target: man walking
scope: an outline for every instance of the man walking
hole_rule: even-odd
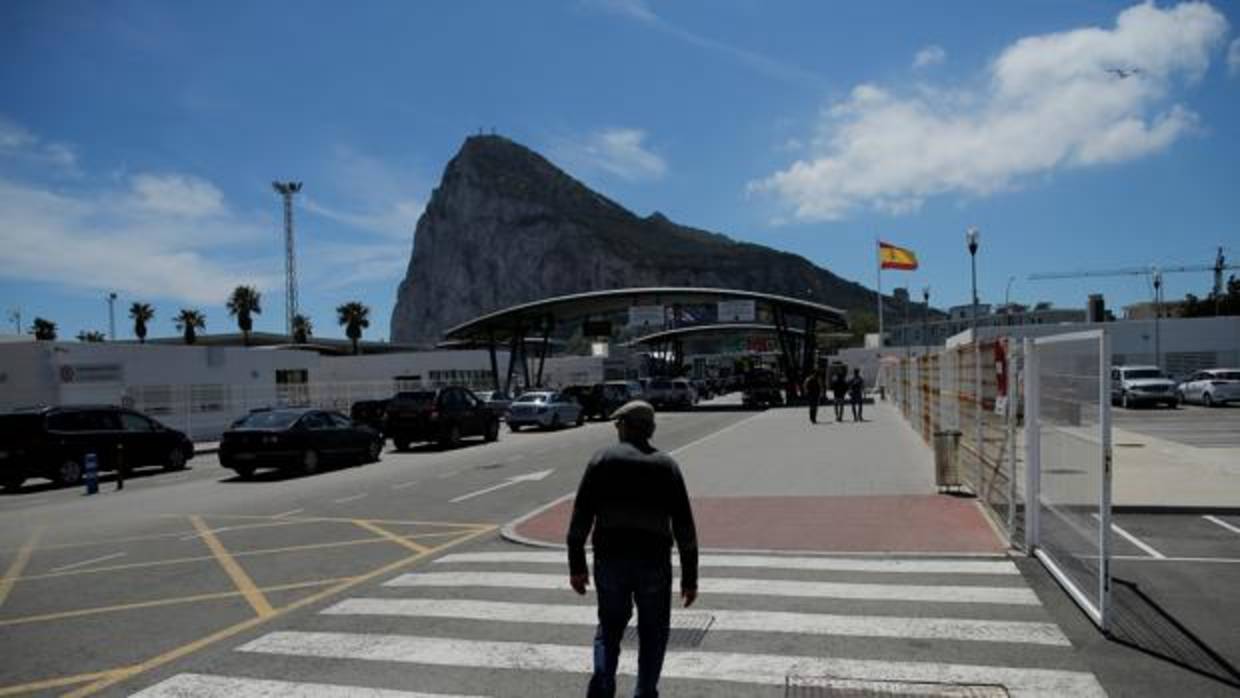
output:
[[[671,604],[671,548],[673,539],[679,552],[681,569],[681,596],[687,608],[697,597],[698,553],[695,526],[686,488],[677,462],[648,443],[655,430],[654,408],[644,401],[630,401],[612,413],[620,443],[598,451],[588,465],[577,492],[567,538],[571,587],[584,596],[590,579],[585,550],[586,539],[593,528],[594,580],[597,587],[598,619],[594,642],[594,669],[586,698],[612,698],[615,694],[621,640],[635,601],[638,614],[638,672],[634,698],[655,698],[669,635]]]
[[[833,394],[833,405],[837,422],[843,422],[845,401],[847,397],[848,389],[848,383],[846,369],[842,368],[835,372],[831,383],[831,387]]]
[[[854,421],[864,421],[862,416],[865,382],[860,373],[859,369],[854,369],[853,377],[848,382],[848,391],[852,408],[852,413]]]
[[[812,424],[816,424],[817,413],[822,392],[822,386],[819,376],[819,372],[816,370],[811,372],[804,384],[804,389],[809,408],[809,417]]]

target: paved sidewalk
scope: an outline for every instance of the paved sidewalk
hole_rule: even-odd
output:
[[[673,452],[684,472],[692,499],[702,547],[707,549],[961,555],[1002,554],[1006,549],[972,499],[936,494],[931,453],[898,413],[885,403],[867,407],[867,421],[809,424],[806,408],[780,408],[759,413],[705,439]],[[509,527],[507,534],[526,543],[561,546],[572,507],[569,496]],[[831,415],[829,407],[819,417]]]

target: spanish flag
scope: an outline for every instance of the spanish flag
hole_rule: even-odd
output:
[[[914,270],[918,268],[917,259],[913,251],[879,241],[879,252],[880,264],[882,269]]]

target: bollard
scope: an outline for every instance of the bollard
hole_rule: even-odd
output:
[[[98,463],[96,454],[92,453],[87,453],[84,458],[84,474],[86,486],[86,495],[98,494]]]

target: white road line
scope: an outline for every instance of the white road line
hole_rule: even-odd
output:
[[[338,499],[333,500],[332,499],[333,503],[341,504],[359,500],[368,496],[368,493],[360,493],[355,495]]]
[[[1234,533],[1240,534],[1240,527],[1237,527],[1212,515],[1206,515],[1202,517],[1208,521],[1226,529]]]
[[[1119,560],[1137,562],[1178,562],[1201,563],[1224,563],[1235,564],[1240,563],[1240,558],[1189,557],[1176,557],[1152,558],[1145,556],[1128,556],[1118,555],[1111,558],[1114,560]]]
[[[767,579],[727,578],[709,577],[702,580],[700,590],[704,594],[728,594],[785,597],[856,599],[949,603],[1002,604],[1035,606],[1041,604],[1031,589],[1021,587],[939,586],[891,584],[838,583]],[[462,586],[548,590],[567,589],[567,575],[512,573],[484,571],[474,572],[411,573],[402,575],[385,583],[386,587],[453,587]]]
[[[445,479],[450,478],[461,473],[460,469],[456,471],[451,471],[447,473],[441,474],[437,477],[440,479]]]
[[[760,417],[767,412],[759,412],[736,422],[721,429],[677,448],[669,452],[669,455],[675,455],[690,448],[729,431],[748,421]]]
[[[1111,526],[1112,530],[1152,557],[1165,560],[1166,556],[1151,546],[1112,522]]]
[[[712,609],[708,612],[715,618],[711,630],[747,632],[788,633],[858,637],[905,638],[936,640],[1017,643],[1067,647],[1071,644],[1054,623],[1037,622],[975,620],[942,618],[834,615],[830,614],[746,611]],[[325,615],[361,615],[459,619],[499,622],[594,626],[597,622],[597,612],[593,605],[559,605],[441,599],[405,599],[355,598],[342,601],[322,611]]]
[[[870,559],[861,559],[842,557],[810,557],[743,555],[708,555],[700,556],[699,566],[717,568],[759,568],[824,571],[930,574],[979,574],[1016,575],[1020,572],[1011,561]],[[565,552],[486,552],[450,554],[434,560],[436,564],[448,563],[565,564]],[[673,564],[678,565],[680,561],[673,555]]]
[[[300,513],[304,511],[304,507],[291,510],[274,515],[270,518],[277,519],[282,518]]]
[[[418,484],[418,481],[415,480],[395,485],[391,488],[394,490],[403,490]]]
[[[112,554],[103,556],[79,562],[66,565],[49,570],[49,573],[54,573],[76,568],[87,566],[91,564],[113,559],[127,555],[123,552],[119,552]]]
[[[468,493],[449,500],[452,503],[459,503],[501,489],[524,482],[541,481],[551,474],[555,470],[551,469],[539,471],[522,475],[510,477],[495,485]]]
[[[485,698],[478,696],[435,694],[339,685],[238,678],[188,673],[178,675],[132,695],[131,698],[270,698],[274,696],[285,698]]]
[[[784,686],[788,675],[821,676],[842,676],[855,680],[952,683],[1003,685],[1014,698],[1103,698],[1107,695],[1091,673],[1059,670],[938,663],[869,660],[822,657],[712,652],[668,652],[663,669],[663,678]],[[397,635],[283,631],[271,633],[239,647],[239,651],[292,656],[349,659],[470,668],[492,668],[580,673],[592,664],[592,649],[584,643],[578,646],[516,642],[477,641]],[[637,668],[634,653],[629,652],[621,655],[620,672],[632,676]]]

